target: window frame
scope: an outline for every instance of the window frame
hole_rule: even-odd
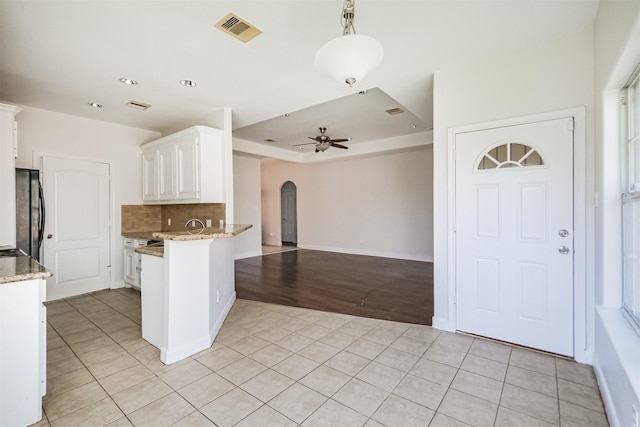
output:
[[[629,318],[636,329],[640,331],[640,231],[633,227],[640,227],[640,218],[634,221],[635,217],[640,215],[634,212],[640,210],[636,204],[640,203],[640,178],[640,161],[634,161],[633,156],[639,157],[640,145],[640,65],[638,65],[621,91],[621,113],[620,117],[621,141],[620,159],[621,173],[621,243],[622,309]],[[633,215],[629,222],[627,215]],[[626,276],[631,269],[630,277]]]

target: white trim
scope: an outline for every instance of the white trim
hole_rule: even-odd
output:
[[[593,262],[587,262],[587,250],[590,239],[587,233],[587,224],[593,224],[593,209],[588,209],[587,200],[593,200],[593,186],[587,174],[587,159],[593,161],[591,150],[587,154],[586,133],[586,107],[576,107],[569,109],[448,128],[448,212],[447,225],[448,247],[448,319],[433,318],[432,323],[434,327],[450,331],[456,329],[456,286],[455,209],[455,140],[457,134],[564,118],[574,118],[574,244],[574,357],[576,361],[591,364],[593,354],[593,344],[589,339],[593,334],[594,283],[592,279],[587,279],[587,267],[593,268]]]
[[[335,247],[316,245],[307,245],[298,243],[297,246],[299,249],[303,249],[341,253],[359,255],[371,256],[387,258],[399,259],[416,261],[433,262],[433,256],[426,256],[422,255],[375,251],[360,249]]]

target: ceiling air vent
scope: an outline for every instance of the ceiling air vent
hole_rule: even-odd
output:
[[[387,114],[392,115],[394,115],[404,113],[404,112],[405,111],[400,108],[396,107],[394,108],[390,108],[392,109],[385,110]]]
[[[262,31],[246,21],[232,13],[230,13],[215,24],[215,27],[245,43],[249,41],[262,33]]]
[[[145,110],[151,107],[151,105],[137,101],[129,101],[129,102],[125,104],[125,106],[141,110]]]

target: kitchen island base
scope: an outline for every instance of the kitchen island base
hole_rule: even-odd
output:
[[[232,238],[179,241],[165,240],[164,257],[142,254],[142,337],[161,351],[160,360],[166,364],[174,363],[210,347],[218,333],[236,298],[234,270],[234,247]]]

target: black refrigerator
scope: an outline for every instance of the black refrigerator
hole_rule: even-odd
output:
[[[39,178],[39,170],[24,169],[16,168],[16,247],[22,250],[28,255],[36,261],[40,261],[40,250],[42,243],[45,220],[45,207],[42,189]]]

